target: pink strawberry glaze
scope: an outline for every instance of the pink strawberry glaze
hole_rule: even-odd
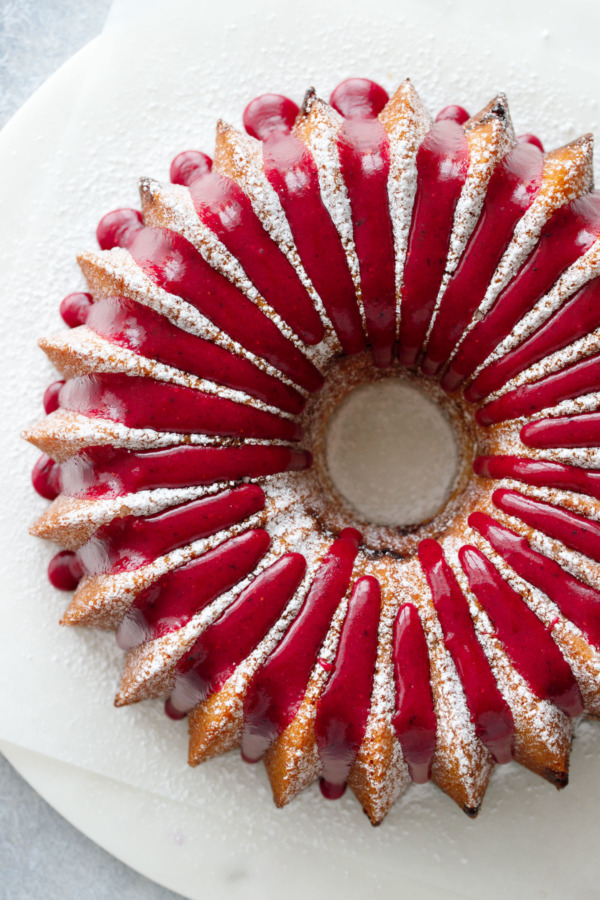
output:
[[[600,524],[578,514],[526,496],[514,490],[501,489],[494,492],[492,499],[497,508],[510,515],[518,518],[532,528],[560,541],[568,547],[600,562]]]
[[[214,600],[250,574],[268,550],[270,538],[267,532],[259,529],[249,531],[228,540],[194,560],[164,575],[138,595],[116,633],[116,640],[120,648],[127,650],[145,641],[151,641],[181,628]]]
[[[264,508],[265,496],[259,485],[245,485],[186,503],[151,516],[129,516],[116,519],[98,529],[90,541],[79,550],[79,556],[86,574],[113,573],[132,570],[147,564],[179,547],[185,546],[244,520]]]
[[[385,129],[376,118],[359,118],[355,113],[352,118],[346,120],[338,136],[337,143],[342,173],[350,201],[354,240],[359,263],[362,298],[369,340],[376,365],[383,368],[392,364],[396,337],[395,254],[388,190],[390,156],[389,141]]]
[[[519,272],[501,292],[491,308],[482,319],[476,322],[459,347],[442,380],[442,387],[448,391],[454,391],[481,365],[495,348],[511,331],[517,323],[550,289],[563,272],[590,248],[600,233],[600,194],[595,193],[578,199],[556,211],[544,226],[534,249]]]
[[[130,210],[117,210],[104,218],[97,229],[104,250],[116,245],[126,247],[145,274],[160,287],[186,300],[222,330],[249,351],[266,360],[306,390],[313,391],[321,387],[323,378],[316,368],[292,342],[282,334],[280,328],[230,282],[207,262],[186,239],[172,231],[161,228],[145,228],[129,214]],[[125,216],[121,223],[119,215]]]
[[[542,143],[540,139],[535,135],[531,133],[523,133],[517,137],[517,141],[524,143],[528,143],[538,148],[542,152],[544,152],[544,148]]]
[[[555,561],[532,549],[526,539],[498,523],[495,519],[481,512],[475,512],[469,518],[469,524],[485,538],[496,551],[520,577],[544,593],[558,608],[562,614],[579,628],[593,647],[600,650],[600,594],[568,573]]]
[[[446,561],[441,546],[434,540],[426,539],[419,544],[419,560],[427,579],[444,636],[444,642],[454,661],[465,695],[467,704],[477,735],[491,753],[495,761],[500,764],[509,762],[512,758],[514,742],[514,724],[511,711],[499,690],[486,656],[478,639],[468,605],[452,569]]]
[[[468,163],[468,149],[463,128],[454,121],[447,119],[434,124],[422,143],[417,154],[417,186],[409,238],[402,291],[399,354],[401,365],[415,366],[428,329],[445,269],[456,206],[467,175]]]
[[[308,148],[296,136],[276,134],[263,143],[263,159],[265,175],[278,196],[290,227],[304,269],[321,299],[345,353],[349,355],[363,351],[365,343],[355,290],[345,251],[339,235],[322,199],[316,162]]]
[[[283,639],[252,680],[244,701],[244,729],[242,741],[242,754],[246,761],[257,761],[294,718],[303,699],[310,676],[327,633],[334,613],[348,589],[361,537],[357,530],[349,528],[343,530],[324,558],[316,574],[300,611],[292,623]]]
[[[600,500],[600,471],[553,462],[508,456],[495,456],[493,457],[478,457],[474,462],[474,470],[477,475],[496,479],[513,478],[527,484],[537,486],[562,489],[585,494]]]
[[[60,552],[53,557],[49,563],[47,572],[50,583],[56,588],[61,590],[70,591],[74,590],[77,586],[83,574],[79,559],[76,553],[66,550]]]
[[[473,404],[501,387],[516,375],[547,356],[560,350],[596,329],[600,324],[600,278],[595,278],[581,289],[524,342],[483,369],[465,392],[466,399]]]
[[[202,633],[193,646],[178,662],[175,684],[168,702],[171,709],[182,715],[220,689],[241,663],[250,656],[257,646],[279,619],[288,603],[298,588],[306,570],[306,561],[300,553],[287,553],[257,576],[221,616]]]
[[[347,785],[346,782],[340,785],[325,781],[321,779],[319,784],[321,793],[325,799],[332,800],[336,800],[341,798],[345,794]]]
[[[520,144],[495,169],[488,186],[481,214],[458,265],[442,297],[429,339],[422,368],[426,375],[436,375],[448,358],[483,299],[497,267],[512,237],[516,224],[534,200],[541,183],[543,155],[531,144]]]
[[[212,168],[212,162],[211,158],[202,152],[194,150],[188,150],[180,153],[172,160],[170,168],[170,179],[172,183],[185,186],[189,186],[196,180],[202,177],[210,172]]]
[[[539,419],[526,425],[521,429],[520,436],[522,442],[528,446],[539,448],[550,448],[554,447],[569,448],[600,446],[600,414],[595,413],[581,415]]]
[[[450,105],[443,108],[436,116],[435,121],[437,122],[446,120],[450,120],[462,125],[469,119],[469,113],[462,106],[456,105]]]
[[[467,545],[460,549],[459,558],[473,592],[494,626],[497,637],[501,642],[512,664],[526,682],[536,697],[551,701],[568,716],[577,716],[583,712],[583,702],[575,677],[548,630],[527,605],[519,594],[503,579],[490,561],[475,547]]]
[[[197,214],[240,263],[251,281],[271,306],[306,343],[315,344],[322,339],[324,332],[323,325],[310,297],[289,261],[266,231],[255,213],[248,197],[234,181],[214,172],[197,181],[191,186],[190,191]]]
[[[85,323],[89,312],[93,304],[93,298],[89,293],[77,292],[69,295],[62,300],[60,306],[60,314],[66,324],[71,328],[76,327]]]
[[[361,78],[350,78],[341,82],[333,91],[330,98],[330,105],[341,115],[347,119],[373,119],[377,117],[389,100],[389,95],[382,86],[370,80]]]
[[[43,401],[44,409],[47,415],[48,415],[55,411],[59,407],[58,398],[60,390],[65,383],[65,380],[57,380],[49,385],[44,392]]]
[[[244,110],[243,117],[244,128],[250,136],[263,141],[277,134],[289,134],[299,111],[297,104],[286,96],[275,94],[263,94],[253,99]]]
[[[355,581],[341,633],[332,674],[318,702],[314,726],[318,750],[322,765],[321,792],[330,800],[344,793],[347,779],[365,734],[370,708],[376,658],[381,599],[381,589],[378,581],[371,576],[364,576]]]
[[[413,782],[420,784],[426,783],[430,778],[436,743],[437,724],[431,687],[431,676],[427,641],[417,609],[413,604],[407,603],[400,607],[394,626],[393,653],[396,687],[395,711],[392,723]]]
[[[309,467],[312,459],[308,452],[282,446],[247,445],[236,447],[174,447],[159,451],[136,452],[110,447],[90,447],[60,465],[60,484],[63,495],[89,498],[120,496],[137,491],[158,488],[173,488],[270,475],[278,472],[301,470]]]
[[[600,388],[600,354],[571,365],[560,371],[549,375],[535,382],[523,385],[504,394],[477,411],[476,418],[480,424],[487,425],[531,415],[542,410],[550,408],[565,400],[575,398],[596,391]]]
[[[89,314],[86,324],[91,330],[114,343],[128,348],[141,355],[221,385],[244,391],[250,395],[288,412],[297,413],[304,407],[305,401],[299,391],[260,369],[248,360],[213,343],[181,329],[171,323],[168,319],[151,309],[125,297],[98,300]]]
[[[45,454],[42,454],[37,461],[32,471],[32,483],[34,488],[38,494],[46,499],[51,500],[56,498],[60,492],[59,475],[59,468],[52,458]]]
[[[174,432],[182,434],[198,433],[246,438],[271,438],[296,441],[302,437],[301,427],[293,421],[281,418],[271,413],[191,388],[159,381],[150,378],[113,373],[103,373],[69,379],[61,389],[59,395],[60,407],[87,416],[119,422],[130,428],[151,428],[161,432]]]
[[[97,226],[96,233],[97,242],[102,250],[108,250],[118,246],[125,247],[131,242],[136,234],[144,229],[143,218],[141,211],[131,208],[119,208],[104,215]]]

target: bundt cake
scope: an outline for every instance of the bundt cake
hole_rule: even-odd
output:
[[[116,706],[162,696],[171,718],[189,717],[191,766],[238,746],[245,761],[264,760],[278,807],[317,779],[326,798],[340,797],[348,784],[375,825],[409,784],[432,780],[471,816],[477,815],[492,769],[513,759],[558,787],[566,785],[574,719],[600,715],[600,198],[592,189],[592,137],[588,135],[547,153],[535,135],[515,136],[505,97],[500,94],[474,117],[452,105],[431,119],[409,80],[391,96],[371,80],[349,79],[337,86],[327,104],[309,89],[300,109],[290,99],[268,93],[253,100],[243,114],[245,133],[219,121],[214,161],[199,151],[184,151],[172,161],[169,185],[141,179],[141,212],[123,208],[104,216],[97,229],[100,250],[78,258],[90,292],[70,294],[60,305],[68,330],[39,342],[61,376],[43,397],[47,417],[24,434],[43,454],[32,473],[35,489],[52,502],[31,531],[62,546],[48,567],[50,582],[75,593],[61,623],[113,630],[127,654]],[[337,410],[356,389],[394,379],[436,404],[452,431],[456,469],[441,506],[404,523],[366,519],[337,488],[328,463],[328,428]]]

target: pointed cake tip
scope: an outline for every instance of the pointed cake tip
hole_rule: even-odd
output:
[[[548,767],[544,769],[543,777],[552,784],[559,790],[563,789],[569,784],[569,778],[568,771],[555,770]]]
[[[480,809],[480,805],[475,806],[471,807],[466,805],[462,807],[464,812],[469,818],[474,819],[478,816]]]
[[[488,123],[492,120],[496,120],[510,130],[512,126],[507,97],[504,93],[499,93],[478,112],[465,122],[465,130],[468,131],[474,128]]]
[[[217,136],[225,135],[232,130],[232,126],[229,123],[222,119],[217,119],[216,130]]]
[[[508,115],[508,107],[505,95],[501,94],[495,100],[491,108],[490,113],[502,119],[506,119]]]
[[[309,87],[304,96],[299,112],[299,116],[304,116],[308,115],[313,107],[317,100],[317,95],[315,87]]]
[[[160,183],[150,176],[140,176],[138,183],[138,188],[141,199],[152,198],[156,197],[160,189]]]
[[[591,133],[585,133],[571,142],[572,146],[576,147],[581,148],[587,153],[591,155],[594,149],[594,135]]]

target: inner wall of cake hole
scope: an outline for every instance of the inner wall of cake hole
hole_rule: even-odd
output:
[[[358,387],[348,394],[331,416],[327,425],[325,439],[326,461],[330,477],[341,498],[357,512],[360,518],[375,524],[400,527],[415,526],[430,519],[443,508],[452,490],[458,470],[460,454],[453,428],[443,409],[420,389],[402,380],[390,378]]]

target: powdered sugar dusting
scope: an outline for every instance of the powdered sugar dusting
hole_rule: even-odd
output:
[[[69,377],[97,373],[122,373],[134,377],[147,377],[162,382],[175,384],[275,414],[282,418],[291,418],[290,414],[259,399],[214,381],[194,376],[174,367],[140,355],[129,349],[107,340],[91,331],[85,325],[44,340],[43,347],[50,357],[58,359],[60,371]]]
[[[578,290],[592,280],[600,275],[600,241],[597,240],[579,259],[568,268],[558,280],[549,293],[542,298],[520,321],[511,332],[497,347],[477,371],[487,366],[494,360],[502,356],[519,344],[540,327]]]
[[[326,329],[325,343],[331,346],[331,350],[339,351],[339,344],[322,302],[306,272],[299,254],[286,216],[277,193],[265,176],[261,142],[220,122],[217,131],[217,142],[215,158],[215,169],[224,173],[236,181],[248,197],[255,213],[263,226],[290,262],[299,278],[311,297]],[[308,354],[316,354],[315,348],[308,348]]]
[[[364,311],[362,306],[359,262],[354,242],[351,211],[349,197],[341,171],[337,139],[343,120],[337,112],[313,93],[308,92],[303,108],[294,128],[296,134],[303,141],[313,154],[317,167],[322,199],[338,232],[344,248],[353,280],[360,309],[364,322]]]
[[[406,81],[399,88],[381,112],[379,117],[388,134],[390,153],[390,167],[388,179],[388,193],[394,240],[395,261],[396,321],[398,327],[401,315],[401,292],[408,241],[417,186],[417,168],[416,164],[418,149],[431,125],[431,117],[424,107],[410,81]]]

